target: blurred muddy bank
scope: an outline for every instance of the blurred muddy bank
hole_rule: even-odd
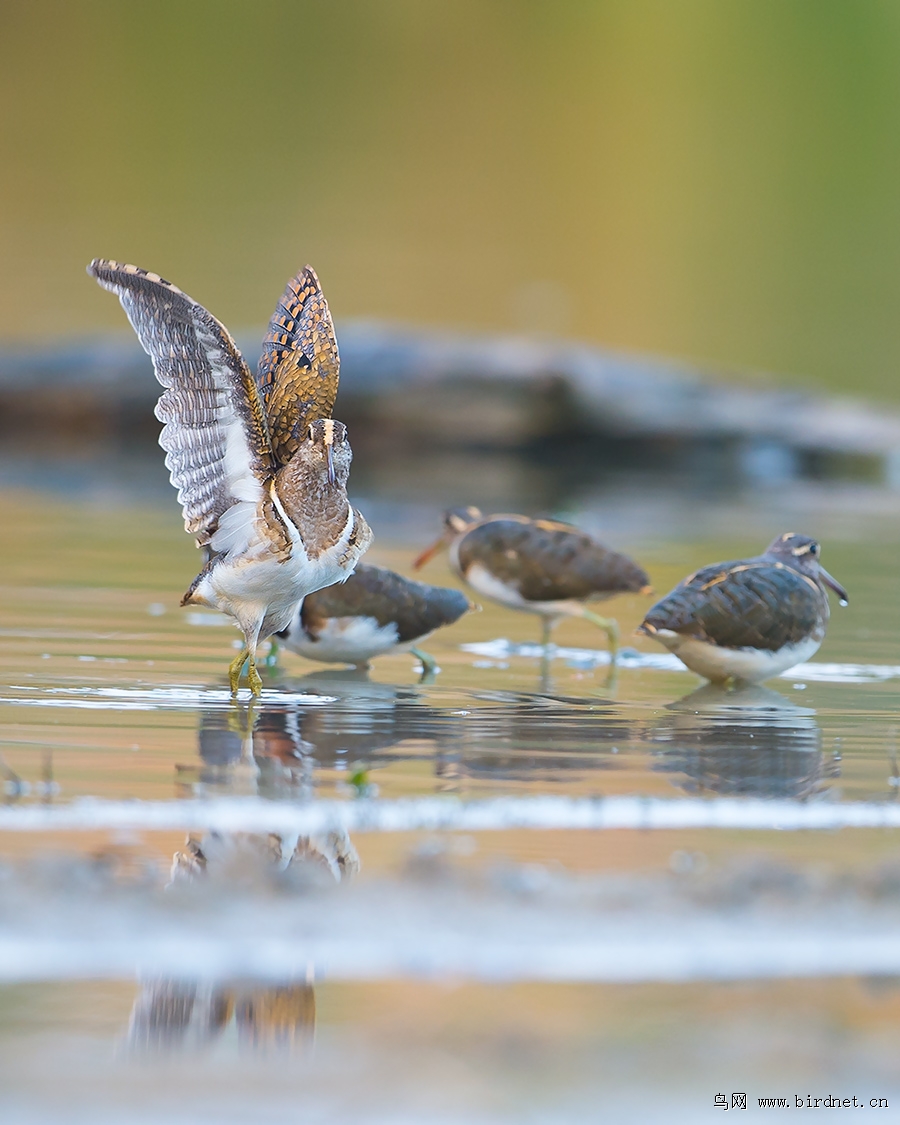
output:
[[[771,480],[810,476],[847,477],[892,484],[900,474],[900,412],[752,380],[722,380],[670,362],[606,352],[584,346],[511,337],[475,337],[407,330],[379,323],[353,322],[339,326],[343,373],[336,414],[350,426],[357,453],[396,456],[424,451],[472,449],[531,453],[551,461],[582,459],[609,464],[639,463],[664,469],[699,456],[711,458],[708,471]],[[146,357],[134,340],[119,336],[84,340],[62,348],[0,350],[0,436],[8,442],[58,442],[71,447],[101,441],[152,446],[159,429],[152,412],[159,390]],[[247,356],[255,360],[259,337],[248,335],[240,341]]]

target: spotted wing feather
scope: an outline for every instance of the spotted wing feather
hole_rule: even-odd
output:
[[[166,464],[183,509],[186,529],[197,537],[198,545],[208,544],[225,512],[239,501],[258,500],[273,461],[263,408],[253,378],[229,333],[214,316],[172,284],[154,274],[126,264],[96,259],[87,270],[103,287],[117,294],[142,345],[151,358],[157,378],[165,388],[154,413],[164,425],[159,441],[167,453]]]
[[[339,355],[335,333],[328,306],[314,270],[307,265],[288,285],[270,322],[263,344],[256,380],[265,408],[274,454],[279,465],[284,465],[290,460],[305,437],[310,423],[318,419],[332,417],[339,379]]]
[[[318,628],[329,618],[344,617],[371,617],[381,626],[396,623],[399,643],[414,641],[440,627],[454,623],[470,608],[468,600],[460,591],[416,582],[385,568],[359,564],[352,575],[343,583],[326,588],[305,597],[301,611],[301,623],[309,636],[314,636]]]
[[[827,596],[816,583],[784,564],[760,560],[736,560],[703,568],[680,584],[647,613],[644,624],[651,626],[650,631],[664,629],[731,648],[749,647],[773,651],[805,640],[828,616]]]
[[[488,520],[469,531],[459,545],[459,562],[464,574],[473,563],[479,563],[504,583],[515,588],[526,601],[580,600],[623,592],[638,592],[648,585],[649,578],[642,568],[626,556],[607,549],[577,528],[553,521],[506,519]]]

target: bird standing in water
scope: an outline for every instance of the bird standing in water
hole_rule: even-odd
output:
[[[585,603],[628,592],[650,593],[649,578],[642,568],[628,557],[605,548],[580,529],[560,522],[513,515],[485,516],[475,507],[449,509],[444,516],[444,534],[412,563],[417,570],[445,546],[453,569],[480,594],[508,607],[540,615],[543,623],[542,643],[548,646],[553,626],[563,617],[579,617],[598,625],[606,634],[613,657],[618,646],[618,627],[615,621],[594,614]]]
[[[365,668],[373,657],[406,648],[421,660],[424,675],[432,675],[437,667],[432,657],[411,645],[439,628],[453,623],[473,607],[461,591],[415,582],[388,569],[360,564],[346,582],[323,589],[304,598],[289,626],[277,635],[287,648],[307,658],[328,663],[343,663]]]
[[[820,543],[806,536],[788,532],[774,540],[761,556],[710,565],[689,576],[649,611],[638,631],[662,643],[692,670],[714,682],[736,680],[758,683],[809,659],[821,647],[830,613],[826,586],[832,589],[844,605],[848,599],[845,591],[820,564]]]
[[[159,439],[184,513],[186,529],[206,552],[206,563],[181,602],[213,607],[233,617],[244,634],[245,646],[229,667],[229,683],[235,695],[244,664],[248,663],[248,683],[254,695],[262,690],[255,657],[258,642],[288,625],[303,596],[346,578],[373,538],[365,519],[348,503],[346,487],[352,455],[344,425],[330,418],[338,386],[339,358],[331,317],[315,273],[309,266],[289,283],[270,322],[255,380],[228,332],[206,309],[156,274],[109,260],[94,260],[87,270],[102,286],[117,294],[164,390],[155,412],[164,425]]]

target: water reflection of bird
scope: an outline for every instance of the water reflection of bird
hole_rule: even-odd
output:
[[[596,700],[520,692],[478,693],[479,706],[470,708],[460,723],[455,740],[446,739],[439,745],[434,770],[444,784],[467,778],[496,782],[557,783],[570,781],[578,775],[625,767],[626,754],[619,755],[635,737],[635,723],[609,706],[599,706]]]
[[[718,684],[707,684],[670,706],[666,718],[649,729],[648,735],[657,759],[656,769],[685,777],[679,783],[686,791],[771,798],[807,798],[821,794],[827,780],[839,774],[839,763],[823,755],[820,730],[813,710],[792,705],[779,694],[762,686],[745,684],[731,691]]]
[[[403,755],[397,744],[408,741],[416,743],[409,756],[429,756],[445,741],[454,739],[459,719],[450,708],[431,707],[416,689],[373,682],[357,670],[323,670],[292,682],[283,702],[273,690],[273,698],[239,721],[229,712],[211,709],[202,713],[198,740],[200,792],[247,791],[272,799],[307,797],[315,787],[315,770],[335,770],[349,774],[354,764],[367,770],[388,764]],[[178,782],[193,791],[191,779],[195,766],[178,765]],[[309,703],[296,696],[299,689],[310,693]]]
[[[790,532],[775,539],[761,556],[710,565],[689,576],[649,611],[638,631],[659,641],[694,671],[712,681],[739,680],[758,683],[810,658],[820,647],[829,617],[828,585],[846,605],[847,594],[819,563],[820,546],[814,539]]]
[[[407,761],[432,762],[442,788],[465,777],[507,781],[563,781],[578,773],[624,767],[627,749],[641,734],[634,720],[595,700],[527,692],[480,692],[462,697],[454,691],[443,704],[415,687],[400,687],[374,682],[353,671],[322,671],[293,682],[283,704],[267,698],[242,731],[229,713],[212,709],[202,714],[198,742],[200,760],[199,777],[189,765],[178,766],[178,783],[193,794],[250,792],[271,799],[307,798],[319,787]],[[299,687],[311,693],[309,703],[296,698]]]
[[[372,539],[366,520],[347,502],[346,485],[352,456],[344,425],[329,418],[338,386],[339,357],[330,314],[315,273],[309,266],[289,283],[269,326],[255,380],[227,330],[204,308],[158,275],[116,262],[95,259],[88,271],[101,285],[117,294],[145,350],[149,353],[159,382],[166,388],[155,411],[164,426],[159,439],[184,512],[185,526],[207,553],[207,562],[181,603],[213,606],[234,618],[244,634],[245,648],[229,667],[231,689],[235,693],[244,664],[248,662],[248,682],[255,695],[262,689],[255,658],[257,643],[289,624],[300,597],[345,578]]]
[[[308,659],[366,667],[373,657],[392,651],[409,650],[421,661],[424,675],[434,674],[436,666],[433,658],[412,645],[439,628],[454,623],[473,606],[459,590],[428,585],[408,579],[388,569],[360,564],[346,581],[304,597],[288,627],[277,634],[287,648]]]
[[[451,565],[478,593],[510,608],[538,614],[543,622],[543,644],[548,645],[553,625],[564,617],[581,617],[605,630],[612,652],[618,647],[617,624],[590,611],[585,604],[628,592],[650,593],[648,576],[640,566],[626,556],[607,549],[578,528],[559,522],[513,515],[484,516],[476,507],[450,509],[444,516],[444,534],[413,562],[417,570],[443,547],[448,546]]]
[[[311,967],[304,979],[287,981],[274,986],[260,986],[246,980],[201,983],[187,979],[159,979],[146,982],[133,1006],[127,1041],[132,1049],[141,1050],[207,1045],[218,1037],[233,1018],[241,1044],[255,1049],[294,1048],[310,1041],[315,1028],[315,1000]],[[274,884],[282,895],[286,889],[299,894],[352,879],[359,871],[359,857],[348,835],[340,830],[317,836],[284,836],[210,831],[202,835],[191,834],[173,857],[170,885],[188,886],[199,883],[227,898],[236,893],[264,890]]]

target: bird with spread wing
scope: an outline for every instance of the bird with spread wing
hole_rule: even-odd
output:
[[[117,294],[164,390],[154,413],[164,425],[159,439],[184,515],[186,529],[206,552],[206,563],[181,602],[214,607],[234,618],[244,635],[245,646],[229,667],[230,687],[235,694],[245,662],[252,693],[262,690],[255,657],[258,643],[288,626],[302,597],[347,578],[373,538],[365,519],[348,502],[346,487],[352,455],[344,425],[330,417],[339,381],[339,355],[331,317],[315,272],[308,266],[289,283],[270,322],[255,379],[226,328],[197,302],[157,275],[130,265],[97,259],[87,269],[100,285]]]

